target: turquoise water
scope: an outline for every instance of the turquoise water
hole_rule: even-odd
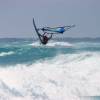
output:
[[[12,38],[14,39],[0,39],[0,100],[84,100],[99,100],[100,90],[100,39],[86,39],[88,38],[80,39],[74,39],[70,38],[62,40],[53,40],[49,42],[46,46],[40,44],[38,41],[30,39],[18,39]]]
[[[76,54],[86,52],[99,52],[100,50],[100,43],[98,42],[86,41],[85,43],[85,40],[83,41],[74,42],[72,39],[71,43],[66,41],[59,42],[57,41],[50,42],[48,45],[44,46],[39,43],[34,41],[34,42],[30,39],[2,39],[0,43],[0,65],[4,65],[15,64],[27,63],[28,64],[34,63],[34,62],[46,59],[52,59],[56,56],[62,54]]]

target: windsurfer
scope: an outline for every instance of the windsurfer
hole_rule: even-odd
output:
[[[48,36],[48,33],[46,31],[43,35],[39,34],[41,38],[41,43],[45,45],[46,44],[48,43],[48,39],[49,41],[52,37],[52,33],[49,38]]]

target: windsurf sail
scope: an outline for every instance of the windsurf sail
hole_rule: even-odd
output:
[[[63,33],[71,28],[75,27],[75,25],[72,25],[68,26],[58,27],[50,28],[52,27],[48,27],[38,28],[38,30],[42,30],[42,31],[46,32],[50,33],[48,32],[61,33],[62,34]]]
[[[75,27],[75,25],[65,26],[59,27],[55,27],[53,28],[49,27],[37,28],[33,17],[33,25],[38,36],[41,43],[43,44],[47,44],[49,42],[47,41],[51,39],[53,34],[59,34],[57,33],[63,34],[63,33],[71,28]],[[41,32],[42,30],[43,34],[41,34],[40,30]],[[50,34],[50,35],[48,38],[48,34]]]

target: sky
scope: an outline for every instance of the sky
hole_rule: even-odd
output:
[[[53,27],[66,25],[70,25],[75,24],[76,26],[76,27],[70,30],[65,32],[61,37],[100,37],[100,0],[0,0],[0,38],[11,37],[17,37],[21,38],[23,37],[27,38],[36,37],[36,35],[32,22],[33,17],[34,17],[37,27]]]

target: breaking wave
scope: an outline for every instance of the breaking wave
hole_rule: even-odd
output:
[[[14,52],[12,51],[8,51],[10,52],[2,52],[1,51],[0,56],[6,56],[14,54]]]
[[[16,64],[15,66],[11,65],[8,66],[10,67],[3,68],[1,65],[0,70],[0,100],[81,100],[82,97],[87,96],[91,96],[100,95],[100,53],[86,52],[82,53],[80,53],[69,55],[71,54],[62,54],[58,55],[52,59],[46,59],[43,61],[38,61],[34,63],[29,65],[27,64]]]
[[[71,47],[74,46],[70,43],[66,42],[58,42],[54,41],[56,42],[52,41],[50,42],[46,45],[44,46],[46,47]],[[36,47],[43,46],[43,45],[38,42],[35,42],[31,44],[28,44],[34,47]]]

